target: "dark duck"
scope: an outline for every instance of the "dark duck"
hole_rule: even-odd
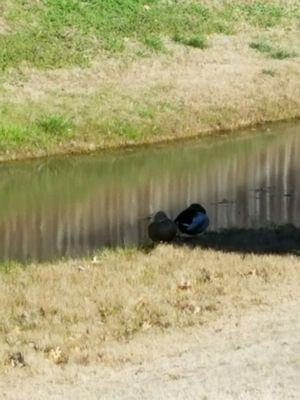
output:
[[[177,227],[175,223],[170,219],[167,216],[163,211],[159,211],[154,215],[153,220],[150,224],[148,228],[148,234],[151,240],[155,242],[171,242],[175,237],[177,233]]]
[[[204,207],[197,203],[192,204],[186,209],[179,214],[174,221],[177,226],[182,233],[190,235],[196,235],[201,233],[205,231],[209,225],[209,220],[208,216]]]

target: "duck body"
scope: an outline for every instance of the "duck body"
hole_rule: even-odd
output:
[[[207,214],[205,209],[199,204],[195,203],[183,211],[178,215],[174,221],[177,226],[181,232],[187,234],[192,235],[196,235],[204,232],[208,227],[210,222]]]
[[[155,242],[171,242],[175,237],[177,233],[177,227],[175,223],[170,219],[167,216],[164,212],[160,211],[154,215],[153,222],[151,222],[148,228],[148,234],[151,240]]]

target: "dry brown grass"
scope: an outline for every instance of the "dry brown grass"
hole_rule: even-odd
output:
[[[72,140],[67,139],[45,150],[48,154],[69,151],[77,152],[95,149],[154,142],[211,133],[220,130],[230,130],[259,123],[300,117],[300,56],[283,60],[274,60],[248,47],[250,40],[261,33],[251,30],[235,36],[214,35],[210,39],[210,47],[206,50],[195,49],[172,43],[168,44],[169,53],[157,55],[143,59],[104,59],[96,61],[92,67],[84,69],[77,68],[52,71],[22,70],[18,74],[14,70],[5,78],[0,93],[0,99],[14,110],[14,118],[29,123],[46,113],[60,113],[73,120],[75,135]],[[299,54],[299,31],[295,30],[288,32],[274,29],[264,34]],[[3,156],[4,159],[38,154],[29,150],[26,154],[13,151]],[[42,149],[38,155],[46,154]],[[268,75],[263,71],[272,71]]]
[[[2,34],[10,32],[10,27],[6,20],[4,18],[0,17],[0,34]]]
[[[25,268],[19,267],[13,268],[0,276],[0,319],[1,323],[0,340],[0,355],[2,371],[14,366],[11,360],[19,359],[18,351],[24,356],[25,364],[35,372],[48,362],[59,364],[76,363],[84,365],[96,362],[114,362],[121,357],[116,350],[120,345],[142,335],[161,333],[169,329],[181,329],[208,323],[221,315],[229,314],[235,310],[268,303],[270,297],[278,295],[278,288],[286,288],[290,284],[299,286],[300,281],[299,258],[290,256],[228,254],[214,251],[160,245],[149,253],[135,250],[105,251],[100,253],[93,260],[85,259],[46,265],[32,265]]]

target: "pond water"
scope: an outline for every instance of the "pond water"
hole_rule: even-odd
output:
[[[292,223],[300,227],[300,122],[291,124],[282,124],[225,138],[189,141],[155,148],[89,156],[73,156],[7,164],[0,164],[0,260],[50,260],[57,257],[86,255],[103,246],[127,246],[147,243],[147,216],[160,209],[164,210],[172,217],[192,202],[199,202],[207,208],[211,221],[211,229],[238,227],[258,227],[271,224]]]

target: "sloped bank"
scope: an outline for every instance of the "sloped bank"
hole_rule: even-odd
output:
[[[275,59],[249,47],[249,33],[234,36],[215,35],[210,38],[210,47],[205,50],[169,43],[169,53],[132,60],[128,63],[120,59],[104,58],[95,62],[88,68],[75,67],[66,69],[42,71],[26,68],[22,70],[21,78],[16,78],[12,72],[6,79],[0,99],[3,104],[0,132],[0,161],[67,153],[78,153],[155,143],[197,136],[211,135],[223,131],[230,131],[267,122],[300,118],[300,59],[297,55],[284,59]],[[295,44],[295,35],[290,33],[289,41]]]

